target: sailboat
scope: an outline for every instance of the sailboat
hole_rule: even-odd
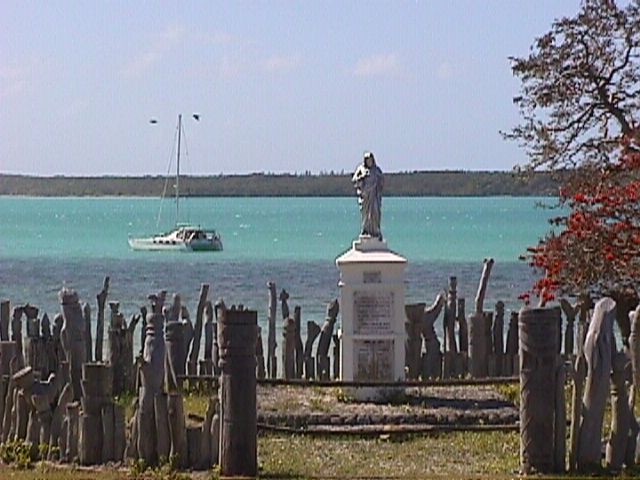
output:
[[[144,237],[135,237],[129,236],[128,243],[133,250],[157,251],[223,251],[221,236],[214,230],[187,223],[180,223],[180,168],[182,121],[182,117],[180,113],[178,120],[175,189],[176,219],[176,225],[174,229],[165,233]],[[194,115],[197,121],[199,116]]]

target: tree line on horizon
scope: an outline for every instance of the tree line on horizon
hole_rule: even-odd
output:
[[[493,171],[423,171],[417,172],[385,173],[384,196],[557,196],[559,182],[556,176],[543,172],[530,173],[526,176],[511,172]],[[267,196],[286,196],[333,197],[355,195],[350,174],[332,173],[319,175],[275,174],[254,173],[243,175],[186,176],[180,178],[180,196],[246,197]],[[162,195],[167,179],[163,176],[128,177],[124,176],[74,177],[61,176],[43,177],[20,175],[0,174],[0,195],[37,196],[116,196],[153,197]],[[171,179],[165,188],[167,196],[173,195],[173,183]]]

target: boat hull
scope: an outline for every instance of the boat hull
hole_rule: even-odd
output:
[[[201,236],[193,235],[185,235],[184,229],[180,229],[167,235],[139,238],[129,237],[128,242],[131,248],[138,251],[172,251],[195,252],[223,251],[222,241],[218,235],[207,234],[203,232]],[[188,229],[186,233],[190,233]]]

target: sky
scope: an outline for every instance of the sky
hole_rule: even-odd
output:
[[[499,133],[520,121],[512,99],[519,91],[519,80],[512,76],[509,56],[526,56],[535,39],[549,30],[554,19],[576,14],[580,0],[406,0],[206,1],[0,0],[0,173],[47,176],[164,175],[170,167],[178,114],[184,115],[186,147],[180,169],[188,175],[353,171],[366,151],[373,152],[382,171],[447,170],[509,170],[528,159],[518,145],[504,141]],[[191,114],[201,115],[197,123]]]

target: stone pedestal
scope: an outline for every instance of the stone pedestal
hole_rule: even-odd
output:
[[[389,250],[386,242],[366,236],[362,236],[353,243],[352,248],[335,261],[340,272],[340,301],[342,317],[341,340],[340,376],[343,381],[373,381],[388,382],[405,380],[404,364],[405,319],[405,269],[408,261],[403,257]],[[364,388],[358,387],[351,393],[359,400],[383,400],[387,396],[395,394],[394,389],[375,387]]]

